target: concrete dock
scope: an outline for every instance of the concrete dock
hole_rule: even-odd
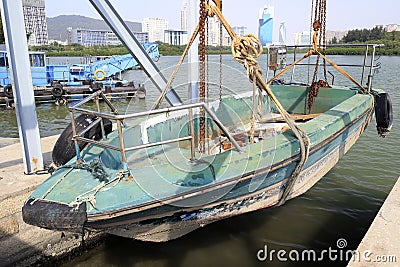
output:
[[[50,176],[49,174],[39,175],[25,175],[22,157],[22,150],[18,139],[0,138],[0,186],[1,190],[0,201],[0,266],[25,265],[41,265],[45,263],[56,262],[63,259],[71,254],[79,254],[83,248],[81,245],[82,239],[81,235],[47,230],[25,224],[22,219],[21,209],[24,202],[34,189]],[[51,152],[58,136],[53,136],[42,138],[42,147],[45,165],[49,165],[51,161]],[[92,246],[100,240],[102,236],[98,234],[86,234],[85,239],[85,248]]]
[[[400,177],[388,196],[358,248],[356,253],[347,265],[351,267],[372,266],[400,266]]]

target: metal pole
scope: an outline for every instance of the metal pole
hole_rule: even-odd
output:
[[[104,127],[104,123],[102,118],[100,118],[100,123],[102,134],[102,139],[105,140],[106,138],[105,130]],[[95,101],[97,112],[99,112],[100,114],[101,110],[100,109],[99,96],[97,96],[95,97]]]
[[[90,0],[91,3],[109,26],[119,38],[121,42],[125,45],[135,59],[141,66],[144,71],[161,93],[164,90],[167,84],[167,80],[166,79],[154,63],[142,46],[138,41],[108,0]],[[172,106],[181,105],[182,101],[172,87],[165,97]]]
[[[25,28],[22,4],[22,0],[0,0],[1,4],[1,12],[5,38],[7,47],[13,93],[15,101],[16,112],[20,141],[22,147],[25,172],[29,174],[44,168],[38,123],[34,95],[31,70],[29,60],[27,38]]]
[[[202,104],[204,105],[203,107],[208,114],[214,121],[223,132],[228,138],[238,151],[241,152],[242,150],[240,146],[237,142],[229,132],[228,130],[217,117],[206,105],[207,104]]]
[[[295,67],[297,66],[294,66],[292,70],[291,78],[290,83],[293,83],[294,79],[295,71]],[[295,45],[294,50],[294,55],[293,53],[294,62],[296,62],[297,58],[296,60],[297,52],[297,48]]]
[[[198,47],[199,41],[197,37],[188,53],[189,74],[188,79],[191,103],[195,103],[198,102],[199,96],[199,54]],[[188,18],[188,34],[194,32],[197,26],[198,22],[198,9],[197,0],[189,0],[188,11],[189,9]]]
[[[77,136],[76,128],[75,119],[74,115],[72,111],[70,111],[71,123],[72,130],[73,134],[73,138],[75,146],[77,162],[79,162],[81,159],[80,151],[79,146],[78,139],[76,138]]]
[[[372,56],[371,54],[371,59],[370,72],[368,78],[368,92],[371,92],[372,86],[372,82],[374,67],[375,55],[376,51],[376,47],[375,45],[371,46],[373,47]]]
[[[363,85],[364,78],[366,67],[368,55],[369,49],[369,45],[366,45],[366,48],[364,58],[363,64],[362,73],[360,84]]]
[[[198,102],[199,98],[199,71],[198,44],[199,42],[197,37],[188,53],[188,66],[189,72],[188,76],[189,92],[190,103],[192,104]],[[197,0],[189,0],[188,4],[187,29],[189,33],[194,32],[197,25],[198,19],[198,10]],[[190,133],[192,137],[191,142],[191,160],[195,160],[195,129],[194,122],[193,109],[190,107],[189,112]]]
[[[122,125],[122,123],[119,119],[117,122],[117,126],[119,138],[120,144],[120,149],[122,158],[122,162],[124,171],[128,171],[129,170],[128,168],[126,152],[125,148],[123,132]]]

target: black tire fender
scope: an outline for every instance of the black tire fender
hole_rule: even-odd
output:
[[[65,129],[60,136],[54,146],[52,154],[53,163],[58,167],[66,164],[71,159],[76,156],[75,144],[72,139],[73,135],[71,122]],[[93,122],[98,117],[90,115],[83,114],[75,118],[76,131],[81,132]],[[102,137],[101,127],[99,123],[98,125],[94,127],[84,134],[84,137],[89,139],[100,140]],[[112,122],[108,119],[103,119],[104,128],[107,135],[112,131]],[[82,150],[87,144],[86,142],[79,142],[79,149]]]
[[[375,96],[375,115],[377,126],[377,130],[379,135],[383,137],[385,137],[391,130],[393,123],[393,112],[391,99],[388,93],[380,93],[376,95]]]
[[[58,83],[57,84],[56,83],[52,89],[52,92],[51,92],[54,97],[57,98],[58,98],[62,97],[65,93],[65,92],[62,85]]]

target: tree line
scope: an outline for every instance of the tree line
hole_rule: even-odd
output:
[[[351,30],[339,41],[335,39],[332,40],[331,44],[340,43],[344,44],[367,43],[371,44],[373,43],[380,44],[384,44],[384,47],[379,48],[377,52],[378,55],[393,55],[400,56],[400,31],[387,32],[382,26],[377,26],[372,29],[359,29]],[[327,53],[331,54],[352,55],[360,55],[364,53],[364,49],[343,47],[339,47],[337,48],[329,48]]]

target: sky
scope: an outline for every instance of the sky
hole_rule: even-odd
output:
[[[311,0],[247,0],[243,1],[235,0],[223,0],[224,10],[223,12],[229,23],[233,26],[246,26],[251,33],[257,33],[259,10],[264,4],[272,4],[275,8],[274,38],[276,40],[280,22],[285,22],[287,30],[287,41],[292,41],[295,33],[309,30],[311,17]],[[377,25],[400,24],[400,1],[396,0],[382,0],[378,1],[356,0],[327,0],[327,28],[330,30],[344,30],[366,28],[371,28]],[[141,22],[146,17],[158,17],[167,19],[171,29],[180,29],[180,12],[182,4],[182,0],[153,0],[149,1],[129,0],[109,0],[115,8],[125,20]],[[52,17],[60,15],[81,15],[101,19],[88,0],[45,0],[47,16]]]

